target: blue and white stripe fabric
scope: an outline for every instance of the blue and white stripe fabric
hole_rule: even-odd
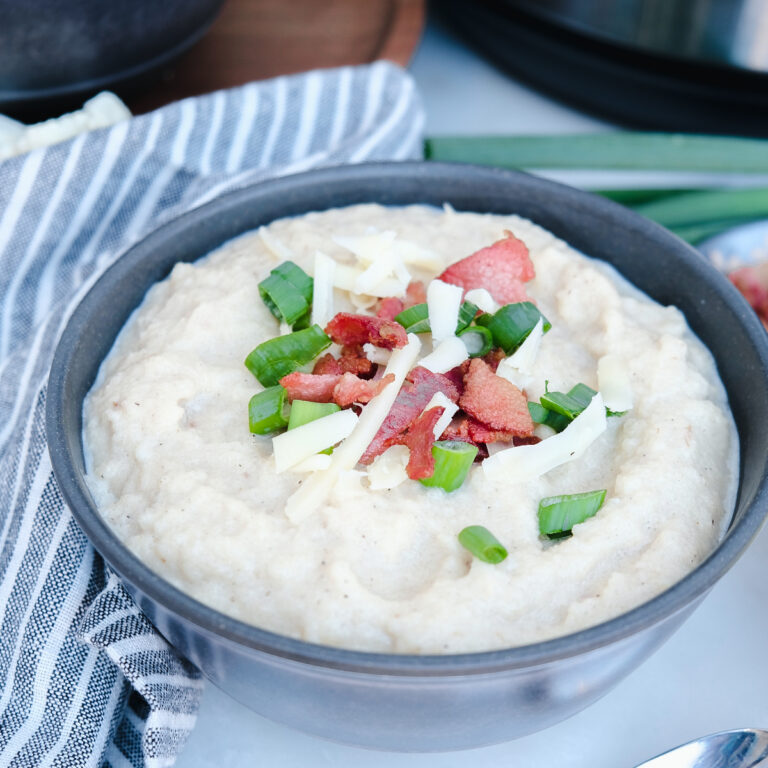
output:
[[[108,766],[167,766],[173,763],[195,721],[201,689],[198,672],[157,634],[78,528],[59,494],[46,448],[43,418],[47,375],[55,344],[72,310],[99,274],[136,240],[159,223],[235,187],[260,179],[321,165],[420,157],[423,117],[412,79],[395,65],[380,61],[370,66],[322,71],[271,80],[176,103],[150,114],[0,164],[0,767],[5,768]]]

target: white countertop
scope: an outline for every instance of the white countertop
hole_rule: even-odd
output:
[[[475,768],[539,768],[628,768],[660,751],[708,732],[743,726],[768,726],[768,653],[768,528],[668,643],[599,702],[569,720],[541,732],[513,742],[466,752],[421,755],[373,752],[334,744],[301,734],[256,715],[209,684],[205,691],[198,724],[177,764],[178,768],[333,767],[343,768],[451,768],[470,764]],[[430,25],[411,67],[427,109],[427,133],[558,133],[610,129],[608,124],[558,104],[505,76],[442,30]]]

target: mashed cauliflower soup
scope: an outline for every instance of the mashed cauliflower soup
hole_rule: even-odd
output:
[[[152,288],[120,334],[83,406],[88,482],[102,515],[128,547],[153,570],[206,605],[259,627],[312,642],[359,650],[416,654],[472,652],[525,644],[567,634],[612,618],[655,596],[687,574],[712,551],[728,523],[735,497],[739,445],[724,391],[711,356],[674,307],[662,307],[629,285],[611,267],[583,256],[541,228],[519,217],[464,213],[421,206],[398,208],[362,205],[280,220],[228,243],[194,264],[177,264],[168,278]],[[403,474],[408,448],[398,445],[367,466],[360,464],[328,476],[326,469],[277,471],[271,436],[249,433],[248,402],[263,387],[242,363],[254,346],[287,332],[259,298],[258,283],[287,258],[313,275],[317,250],[349,269],[363,269],[348,240],[382,233],[408,246],[389,279],[431,281],[449,265],[499,240],[507,229],[527,245],[536,274],[524,290],[551,323],[520,385],[528,401],[538,402],[545,390],[566,392],[579,381],[598,391],[598,365],[607,356],[631,391],[631,409],[606,419],[604,429],[575,459],[520,478],[502,453],[520,450],[509,442],[488,444],[491,460],[502,461],[502,471],[491,472],[475,461],[458,491],[429,488]],[[595,515],[574,526],[570,538],[550,539],[540,533],[537,511],[542,498],[605,488],[605,502]],[[479,560],[458,541],[459,531],[477,525],[488,528],[509,553],[498,565]],[[333,311],[374,315],[376,298],[337,287],[333,291]],[[286,514],[287,501],[307,484],[300,514]],[[419,360],[432,350],[431,334],[420,334]],[[368,355],[384,368],[390,351],[375,349]],[[539,446],[558,435],[538,425]]]

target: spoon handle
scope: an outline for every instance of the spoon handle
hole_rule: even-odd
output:
[[[768,731],[757,729],[741,729],[708,735],[673,749],[639,765],[635,768],[768,768]]]

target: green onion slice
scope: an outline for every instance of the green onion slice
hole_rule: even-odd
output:
[[[543,319],[543,329],[545,333],[551,329],[551,324],[532,302],[518,302],[503,306],[493,314],[484,313],[476,319],[476,323],[489,329],[493,336],[494,344],[502,348],[508,356],[512,354],[526,338],[536,325],[539,319]]]
[[[553,537],[558,537],[569,532],[576,525],[595,515],[604,503],[606,493],[606,489],[587,492],[549,497],[540,500],[538,511],[539,529],[541,534]]]
[[[507,557],[508,553],[504,547],[489,530],[482,526],[476,525],[464,528],[458,535],[459,542],[477,558],[487,563],[496,564],[500,563]]]
[[[281,386],[277,385],[268,388],[261,392],[256,394],[250,399],[248,407],[249,415],[249,428],[251,433],[258,434],[267,434],[278,430],[286,426],[290,422],[286,416],[286,407],[285,400],[286,390]]]
[[[394,320],[399,323],[410,333],[423,333],[431,331],[428,318],[428,310],[426,302],[407,308],[395,316]]]
[[[447,492],[451,492],[457,489],[462,485],[477,454],[478,450],[477,446],[467,442],[446,440],[447,441],[436,441],[432,447],[432,455],[435,461],[435,468],[431,477],[420,479],[421,484],[430,487],[439,487]]]
[[[337,404],[333,403],[322,403],[300,400],[294,400],[291,406],[291,410],[288,425],[289,430],[294,429],[298,427],[341,410]]]
[[[528,407],[529,412],[534,422],[548,426],[557,432],[563,431],[570,423],[570,419],[554,411],[549,410],[543,406],[537,403],[529,402]]]
[[[430,332],[431,328],[428,316],[428,305],[423,303],[407,308],[393,318],[404,327],[408,333],[423,333]],[[478,311],[478,307],[471,302],[465,301],[461,304],[459,311],[456,332],[459,333],[471,323]]]
[[[568,393],[556,392],[546,392],[541,398],[541,405],[553,413],[559,414],[566,418],[569,422],[578,416],[590,403],[592,399],[597,393],[594,389],[582,383],[577,383]],[[627,411],[617,412],[606,408],[606,416],[611,417],[624,415]],[[534,422],[538,420],[532,415]],[[545,420],[538,423],[547,423]]]
[[[308,314],[312,300],[313,280],[299,267],[291,261],[286,261],[271,271],[269,276],[259,283],[259,293],[265,304],[276,318],[292,325]]]
[[[288,431],[341,410],[340,406],[335,403],[319,403],[310,401],[298,400],[294,400],[291,405],[290,416],[288,422]],[[331,454],[334,448],[327,448],[319,453]]]
[[[486,328],[481,326],[471,325],[458,332],[457,336],[461,338],[467,348],[470,357],[481,357],[490,352],[493,347],[493,337],[490,331]]]
[[[264,386],[275,386],[282,377],[296,370],[312,360],[331,344],[331,340],[316,323],[308,328],[268,340],[257,346],[246,358],[245,365]]]

